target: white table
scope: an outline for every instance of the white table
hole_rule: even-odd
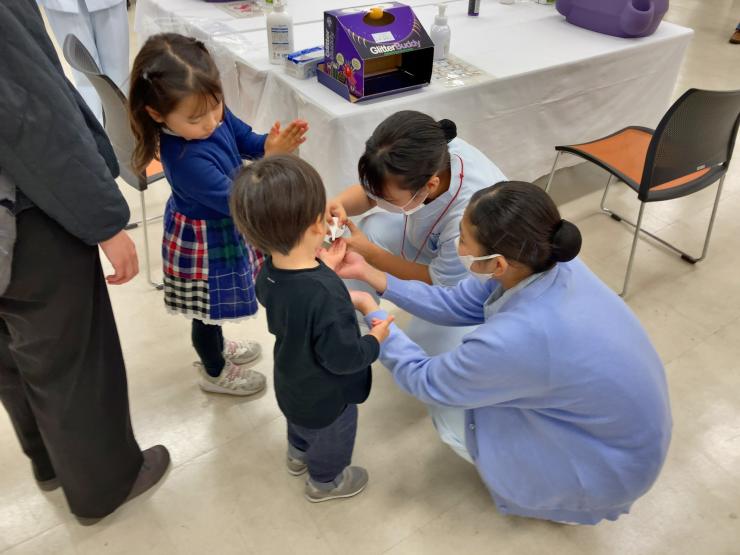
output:
[[[496,1],[483,2],[480,18],[468,18],[466,0],[449,1],[448,13],[452,36],[451,52],[491,74],[481,82],[451,89],[435,84],[423,89],[368,102],[351,104],[314,80],[301,82],[284,74],[281,67],[268,64],[264,18],[236,20],[218,8],[198,0],[138,0],[136,30],[143,36],[162,30],[186,31],[206,41],[221,68],[227,102],[233,111],[258,129],[268,129],[272,121],[304,118],[311,124],[310,139],[301,149],[301,155],[317,167],[332,195],[356,180],[356,165],[366,140],[380,121],[397,110],[412,109],[423,111],[438,119],[447,118],[457,122],[460,136],[478,147],[500,166],[510,179],[533,180],[549,171],[554,155],[553,146],[600,137],[627,125],[655,126],[670,102],[678,72],[693,31],[664,21],[653,36],[644,39],[626,40],[593,33],[566,23],[553,7],[526,2],[503,6]],[[325,1],[293,0],[288,8],[294,12],[296,49],[323,44],[322,11],[328,9],[357,5],[358,1],[336,0]],[[437,11],[432,3],[411,0],[419,19],[428,27]],[[214,34],[206,30],[216,22],[222,24]]]

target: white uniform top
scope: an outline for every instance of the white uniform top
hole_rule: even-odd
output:
[[[449,143],[449,148],[451,163],[451,178],[449,190],[417,212],[408,217],[404,253],[408,260],[414,260],[421,247],[417,262],[429,264],[430,275],[435,285],[453,286],[469,275],[460,261],[457,252],[455,242],[459,235],[459,226],[466,208],[473,193],[507,179],[500,169],[479,150],[458,137]]]
[[[80,13],[78,0],[37,0],[37,3],[46,9],[70,13]],[[92,12],[110,8],[119,4],[125,0],[83,0],[89,12]]]

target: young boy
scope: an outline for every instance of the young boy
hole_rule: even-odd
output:
[[[238,227],[251,243],[269,254],[256,285],[257,298],[266,310],[269,330],[276,338],[274,350],[274,379],[277,401],[288,422],[288,444],[287,465],[290,473],[297,476],[309,471],[304,494],[309,501],[318,502],[357,495],[364,489],[368,479],[367,470],[350,465],[357,427],[357,404],[366,401],[371,387],[371,365],[379,356],[379,344],[387,338],[391,318],[375,326],[368,335],[361,336],[350,295],[341,279],[316,256],[327,232],[325,191],[320,176],[308,163],[294,156],[280,155],[260,160],[243,169],[234,183],[231,201],[232,216]]]

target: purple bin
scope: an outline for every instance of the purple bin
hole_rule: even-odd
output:
[[[669,0],[557,0],[556,5],[558,11],[565,16],[568,22],[577,26],[601,33],[624,38],[643,37],[648,36],[654,33],[668,9]]]

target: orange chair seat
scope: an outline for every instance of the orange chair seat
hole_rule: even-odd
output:
[[[653,135],[652,131],[647,129],[630,127],[607,137],[588,143],[566,146],[561,149],[581,156],[597,164],[624,181],[637,192],[640,188],[649,145]],[[661,184],[651,187],[651,191],[665,190],[683,185],[701,177],[710,171],[709,167]]]
[[[147,166],[146,171],[146,177],[151,177],[163,173],[163,167],[160,161],[155,159]]]

